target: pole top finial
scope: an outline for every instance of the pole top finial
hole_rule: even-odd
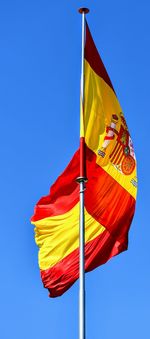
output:
[[[86,13],[85,14],[89,13],[89,9],[87,8],[79,8],[78,11],[80,14]]]

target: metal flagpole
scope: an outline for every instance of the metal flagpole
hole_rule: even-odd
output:
[[[80,185],[80,218],[79,227],[80,231],[79,244],[79,278],[79,339],[85,339],[85,257],[84,253],[85,237],[85,229],[84,208],[84,198],[85,182],[87,181],[86,177],[85,168],[85,164],[84,143],[84,138],[80,138],[80,176],[81,177],[77,178],[77,181]],[[80,8],[78,12],[82,14],[82,53],[81,74],[81,98],[82,104],[83,114],[84,116],[84,56],[85,34],[85,15],[90,11],[86,8]]]

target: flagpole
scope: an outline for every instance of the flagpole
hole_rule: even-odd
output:
[[[84,251],[85,241],[85,227],[84,204],[84,198],[85,182],[87,181],[85,167],[84,140],[85,139],[80,137],[80,177],[76,179],[78,180],[77,181],[80,185],[80,211],[79,228],[80,232],[79,239],[79,339],[85,339],[85,255]],[[82,14],[82,49],[81,72],[81,102],[83,113],[84,116],[84,57],[85,35],[85,16],[89,11],[89,9],[85,8],[80,8],[78,13]]]

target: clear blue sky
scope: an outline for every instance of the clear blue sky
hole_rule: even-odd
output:
[[[110,261],[105,265],[86,275],[86,309],[87,339],[150,339],[149,317],[150,313],[150,267],[149,192],[150,188],[148,171],[150,166],[149,154],[150,116],[149,106],[150,52],[150,2],[145,0],[107,1],[69,1],[65,0],[51,1],[30,0],[14,1],[6,0],[0,2],[0,105],[1,119],[0,123],[1,173],[1,244],[0,248],[1,258],[0,303],[0,338],[5,339],[38,339],[42,338],[61,339],[78,339],[78,282],[62,297],[49,300],[47,291],[42,287],[37,260],[37,248],[34,241],[33,228],[29,221],[34,205],[41,196],[47,194],[50,186],[65,167],[79,144],[79,99],[81,40],[81,17],[77,12],[77,7],[88,6],[91,10],[88,16],[88,22],[97,47],[100,52],[119,98],[133,139],[138,162],[139,190],[135,217],[131,228],[129,240],[129,250]]]

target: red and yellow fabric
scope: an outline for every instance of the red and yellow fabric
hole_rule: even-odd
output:
[[[90,271],[109,260],[112,257],[127,249],[128,241],[128,231],[134,214],[137,185],[136,170],[136,162],[131,138],[119,103],[110,80],[92,39],[87,23],[86,24],[85,61],[85,96],[84,111],[81,112],[82,116],[80,135],[82,143],[85,142],[85,150],[86,172],[88,180],[85,192],[85,266],[86,272]],[[79,186],[75,179],[80,176],[80,150],[77,150],[68,166],[65,170],[58,178],[51,188],[49,195],[41,198],[35,207],[35,211],[31,221],[35,226],[35,238],[36,242],[39,247],[39,263],[43,285],[49,290],[51,298],[62,294],[75,282],[79,275]]]

